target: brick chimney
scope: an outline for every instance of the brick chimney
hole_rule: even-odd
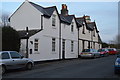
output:
[[[86,21],[87,22],[91,22],[90,16],[86,16],[88,15],[84,16],[84,17]]]
[[[65,16],[69,15],[68,14],[67,5],[66,4],[62,4],[61,14]]]

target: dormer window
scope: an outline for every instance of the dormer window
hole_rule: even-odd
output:
[[[52,19],[52,26],[55,26],[56,22],[56,16],[57,15],[53,14]]]
[[[75,31],[74,30],[74,23],[72,21],[71,26],[71,32]]]

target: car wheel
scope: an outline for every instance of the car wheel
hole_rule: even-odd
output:
[[[33,66],[32,67],[32,63],[28,63],[26,66],[26,67],[27,70],[31,70]]]
[[[95,57],[97,56],[93,55],[93,59],[97,58]]]
[[[118,71],[116,70],[113,71],[115,72],[113,73],[118,74]]]
[[[6,71],[6,70],[5,66],[2,66],[2,73],[3,75]]]
[[[107,53],[107,56],[109,56],[109,53]]]
[[[101,55],[99,55],[99,58],[101,58]]]

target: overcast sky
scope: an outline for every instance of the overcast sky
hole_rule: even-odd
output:
[[[80,17],[84,15],[88,15],[91,16],[91,20],[96,22],[98,30],[100,31],[100,34],[102,41],[107,42],[108,42],[115,39],[115,38],[118,33],[118,2],[93,2],[95,1],[91,2],[77,2],[71,1],[73,2],[34,2],[36,3],[44,7],[56,6],[58,10],[59,14],[61,9],[61,4],[66,4],[68,7],[69,13],[70,15],[73,14],[77,17]],[[2,2],[2,6],[1,6],[0,7],[0,12],[6,12],[10,14],[10,15],[23,3],[21,2],[9,2],[5,1],[7,2]],[[35,1],[31,1],[33,2]],[[0,2],[0,6],[1,4]]]

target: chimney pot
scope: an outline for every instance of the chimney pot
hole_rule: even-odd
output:
[[[62,8],[61,13],[63,15],[68,15],[67,5],[66,4],[62,4]]]

